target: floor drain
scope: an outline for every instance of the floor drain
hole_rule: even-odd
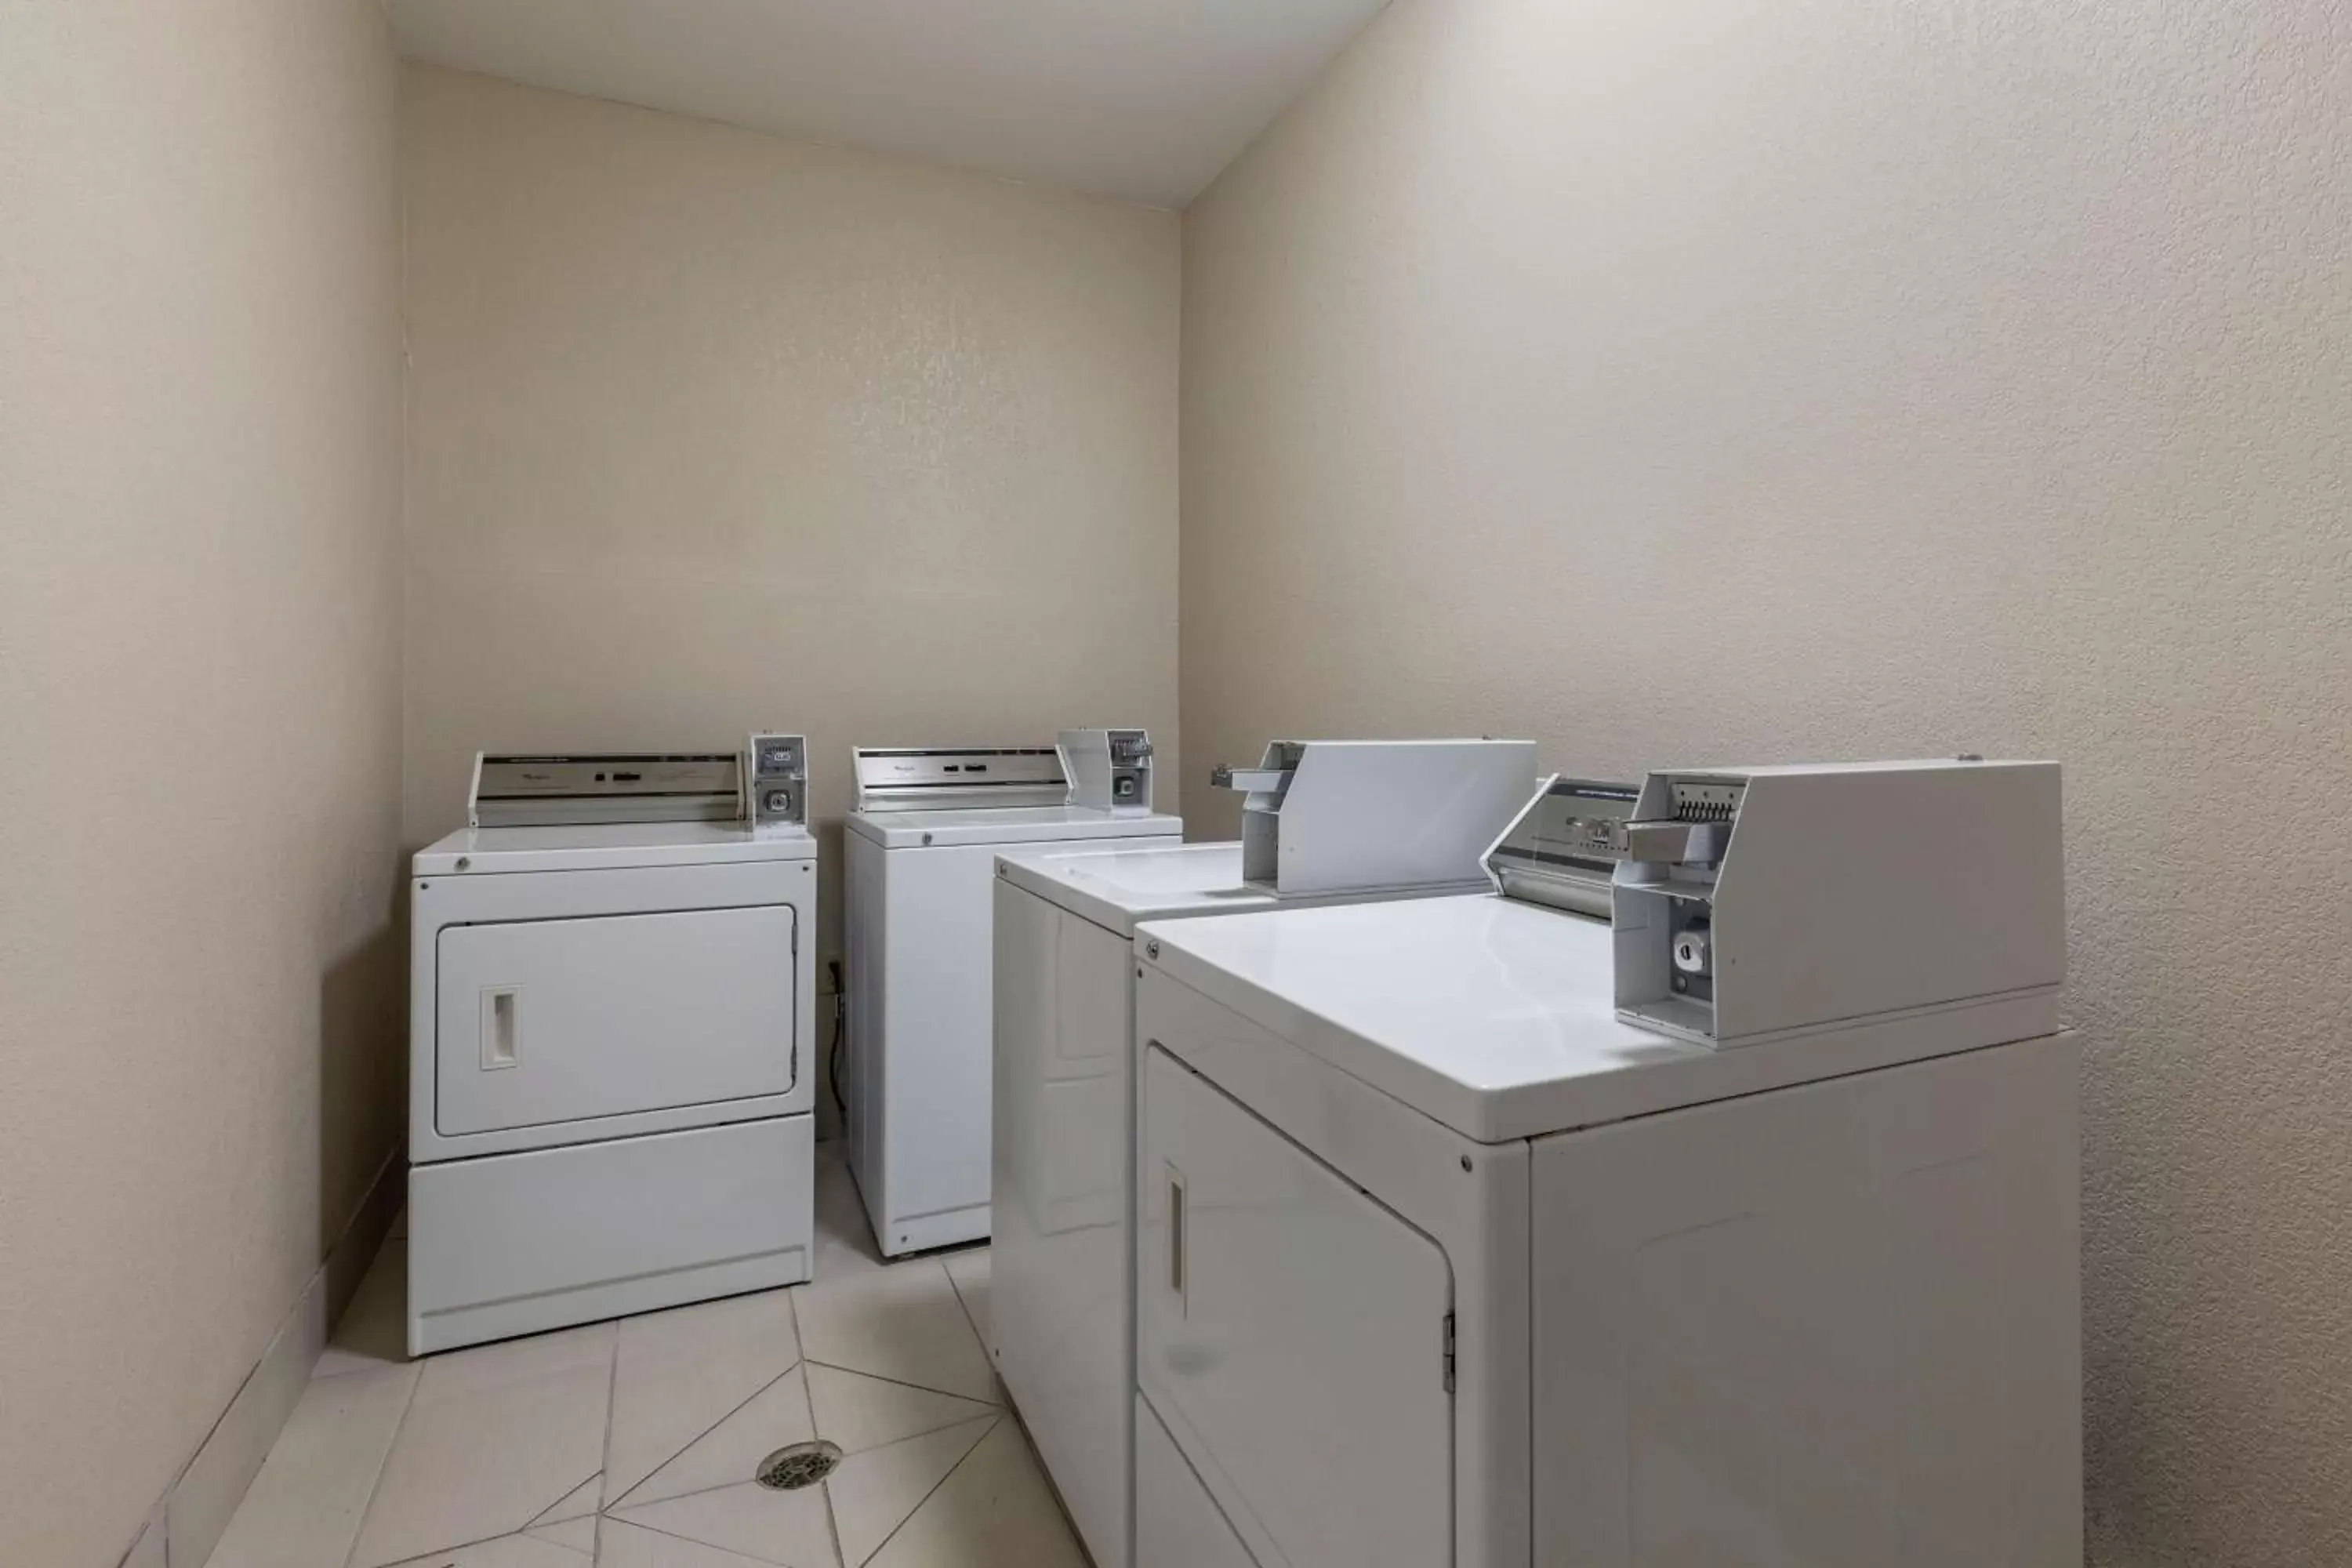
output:
[[[836,1444],[821,1439],[790,1445],[769,1455],[759,1466],[754,1478],[760,1485],[770,1489],[787,1490],[803,1489],[824,1479],[839,1465],[844,1453]]]

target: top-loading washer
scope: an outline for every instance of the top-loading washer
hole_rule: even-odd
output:
[[[2056,1016],[2065,959],[2059,773],[2055,764],[1963,763],[1653,773],[1633,810],[1551,784],[1491,856],[1498,894],[1147,923],[1138,930],[1137,1568],[1882,1568],[1885,1563],[2068,1568],[2081,1560],[2077,1047]]]
[[[416,853],[413,868],[407,1343],[413,1354],[807,1279],[813,1247],[813,964],[817,844],[799,820],[800,738],[756,735],[748,752],[478,757],[466,827]],[[746,773],[764,781],[769,808],[757,826],[747,821]]]
[[[992,887],[995,855],[1009,848],[1108,843],[1181,842],[1181,819],[1152,811],[1152,749],[1142,730],[1066,731],[1056,746],[856,750],[856,804],[846,818],[845,1098],[848,1162],[881,1252],[887,1256],[986,1238],[990,1227]]]
[[[1259,879],[1251,880],[1243,843],[1002,854],[995,896],[995,1040],[991,1348],[1002,1377],[1097,1568],[1124,1568],[1129,1560],[1132,1471],[1132,937],[1138,922],[1475,890],[1486,885],[1480,858],[1535,786],[1538,748],[1528,741],[1275,742],[1259,769],[1216,769],[1215,781],[1248,792],[1261,819]],[[1315,891],[1282,892],[1285,879]]]

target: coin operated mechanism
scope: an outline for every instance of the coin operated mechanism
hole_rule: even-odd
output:
[[[1628,822],[1612,889],[1617,1013],[1624,1021],[1710,1047],[1747,1046],[1822,1027],[1900,1020],[1917,1026],[1937,1011],[1997,1005],[2017,1011],[2027,1032],[2057,1026],[2055,1005],[2065,965],[2058,764],[1960,760],[1652,773]]]
[[[755,831],[785,833],[806,831],[807,748],[803,735],[755,731],[748,737],[744,753],[748,816]]]
[[[1645,915],[1639,926],[1619,921],[1621,998],[1623,991],[1622,934],[1637,931],[1647,940],[1635,945],[1651,968],[1663,938],[1666,996],[1649,998],[1650,1009],[1625,1009],[1685,1037],[1714,1038],[1716,983],[1713,928],[1715,882],[1736,821],[1746,784],[1738,781],[1675,778],[1664,784],[1663,802],[1645,796],[1636,808],[1648,807],[1652,814],[1622,826],[1620,863],[1633,862],[1634,879],[1656,874],[1646,880],[1625,879],[1627,903]]]
[[[1266,888],[1279,889],[1279,814],[1307,751],[1304,742],[1276,741],[1268,744],[1256,768],[1219,764],[1209,777],[1212,787],[1233,790],[1243,795],[1244,881]]]
[[[1638,786],[1556,775],[1547,778],[1487,852],[1484,863],[1491,885],[1503,897],[1604,921],[1612,917],[1613,872],[1625,852],[1625,829],[1641,796]]]
[[[1069,805],[1077,807],[1107,811],[1118,816],[1144,816],[1152,812],[1153,749],[1147,731],[1140,729],[1092,729],[1061,731],[1057,747],[1071,784]]]

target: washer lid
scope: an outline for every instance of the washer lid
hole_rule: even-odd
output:
[[[847,829],[889,848],[1034,843],[1150,837],[1181,837],[1181,818],[1164,815],[1128,815],[1068,805],[903,811],[851,811],[845,819]]]
[[[1607,922],[1491,895],[1241,913],[1227,919],[1148,922],[1138,929],[1138,959],[1475,1141],[1500,1143],[2053,1032],[2058,1028],[2054,997],[1942,1009],[1892,1020],[1864,1021],[1724,1049],[1679,1041],[1621,1022],[1614,1007],[1614,938]]]
[[[818,851],[814,837],[803,828],[749,829],[738,825],[681,822],[502,827],[460,829],[415,853],[411,872],[416,877],[456,874],[460,858],[467,860],[467,874],[689,865],[750,861],[814,860]]]

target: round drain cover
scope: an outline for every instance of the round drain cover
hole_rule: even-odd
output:
[[[770,1454],[760,1463],[754,1478],[761,1486],[778,1490],[800,1489],[823,1479],[835,1468],[844,1456],[838,1445],[821,1439],[793,1444]]]

